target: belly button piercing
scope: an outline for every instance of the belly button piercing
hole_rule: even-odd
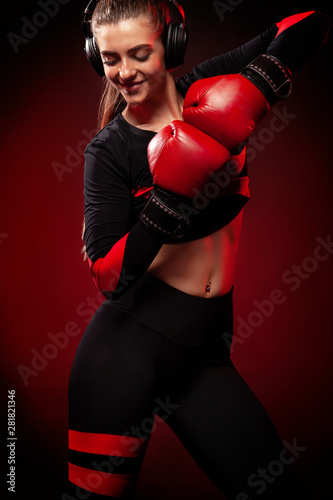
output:
[[[211,291],[210,284],[211,286],[211,281],[208,281],[208,284],[206,286],[206,292],[210,292]]]

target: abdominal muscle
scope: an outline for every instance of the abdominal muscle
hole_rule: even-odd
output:
[[[147,271],[147,273],[188,294],[207,298],[226,294],[230,291],[233,284],[234,269],[242,222],[243,210],[235,219],[226,226],[212,234],[200,239],[188,242],[172,244],[164,244]]]

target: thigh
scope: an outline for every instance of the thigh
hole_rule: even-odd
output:
[[[197,462],[208,476],[228,499],[239,500],[261,499],[272,500],[296,500],[304,498],[293,470],[290,459],[286,459],[281,440],[272,422],[264,408],[229,360],[229,362],[217,362],[212,365],[201,366],[197,372],[192,374],[192,381],[188,383],[179,399],[179,407],[167,422]]]
[[[92,318],[78,346],[73,362],[69,380],[69,408],[70,416],[69,423],[71,428],[84,428],[93,432],[97,424],[100,432],[111,427],[118,432],[126,430],[145,416],[158,388],[158,374],[159,358],[162,348],[161,339],[125,314],[112,306],[111,301],[105,301]],[[118,412],[122,413],[122,418],[118,418]]]
[[[87,493],[117,498],[131,498],[135,487],[150,435],[153,428],[155,415],[159,410],[156,400],[158,396],[158,375],[159,357],[163,348],[162,339],[113,307],[106,300],[95,314],[87,328],[78,347],[73,363],[69,383],[69,474],[71,495],[75,494],[74,498],[83,498]]]

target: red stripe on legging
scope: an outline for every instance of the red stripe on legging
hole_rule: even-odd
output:
[[[129,457],[133,458],[142,456],[148,443],[148,439],[139,438],[123,435],[118,435],[95,433],[82,432],[71,430],[69,430],[69,448],[78,451],[88,453],[115,456]]]
[[[279,35],[286,29],[301,21],[316,11],[309,11],[307,12],[293,15],[288,17],[284,19],[280,22],[276,24],[279,29],[278,33],[277,33],[276,37]]]
[[[137,477],[137,475],[125,475],[105,473],[80,467],[69,463],[69,475],[68,477],[71,482],[84,489],[94,493],[112,497],[121,497],[126,493],[128,493],[131,488],[134,488]]]

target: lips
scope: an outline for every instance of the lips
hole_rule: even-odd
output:
[[[133,93],[138,91],[144,82],[146,80],[142,80],[144,81],[130,83],[122,84],[120,84],[121,88],[127,92],[128,93]]]

